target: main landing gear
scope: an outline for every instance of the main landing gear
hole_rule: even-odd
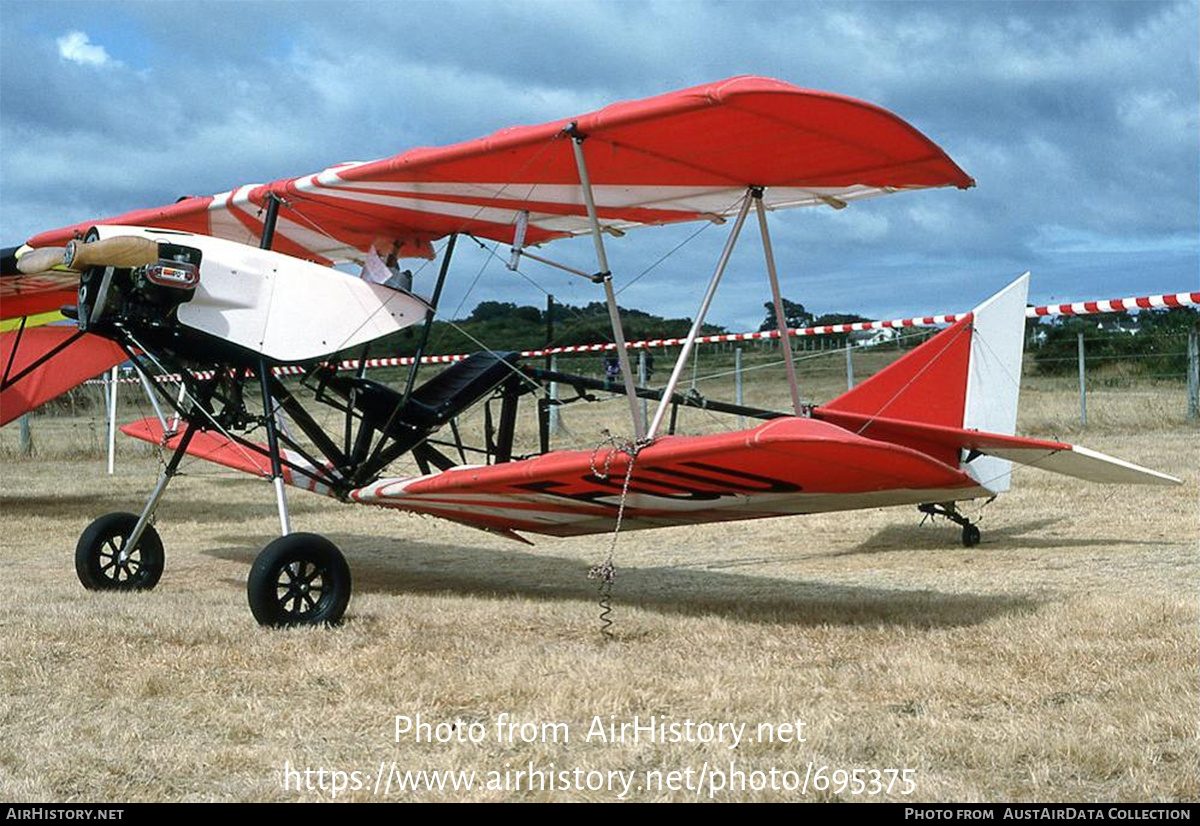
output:
[[[256,558],[247,581],[247,595],[252,614],[261,625],[275,627],[337,624],[345,613],[351,594],[351,576],[345,557],[335,545],[326,538],[310,533],[293,533],[274,540]],[[76,571],[81,583],[89,590],[133,591],[154,589],[163,573],[165,557],[162,541],[152,525],[146,524],[135,544],[129,541],[140,517],[131,513],[110,513],[97,519],[87,527],[81,536],[76,549]]]
[[[977,525],[973,523],[958,510],[954,502],[946,503],[928,503],[919,505],[918,510],[929,517],[942,516],[962,526],[962,544],[967,548],[977,546],[981,539],[981,533]]]
[[[339,549],[331,541],[315,534],[291,532],[273,418],[268,416],[266,423],[282,536],[267,545],[255,560],[247,580],[247,596],[253,617],[263,626],[280,627],[337,624],[346,611],[352,593],[349,566]],[[150,590],[156,586],[164,570],[164,546],[151,520],[197,429],[190,422],[140,515],[129,513],[113,513],[100,517],[83,531],[76,549],[76,572],[82,584],[90,590]],[[264,386],[264,398],[271,399]]]
[[[351,594],[351,578],[348,564],[339,549],[326,538],[310,533],[293,533],[274,540],[256,558],[248,578],[247,591],[250,608],[256,620],[263,626],[292,626],[337,623],[345,612]]]
[[[75,558],[77,575],[84,586],[90,590],[150,590],[157,584],[164,568],[164,552],[162,542],[151,523],[156,509],[195,432],[195,425],[188,425],[176,450],[160,474],[156,485],[140,515],[128,513],[112,513],[99,517],[84,530],[77,545]]]
[[[90,590],[150,590],[157,584],[164,568],[164,554],[162,542],[152,526],[146,525],[135,545],[128,541],[138,521],[138,516],[131,513],[110,513],[97,519],[86,528],[78,542],[75,556],[76,572],[83,586]]]

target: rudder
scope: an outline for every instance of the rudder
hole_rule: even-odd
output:
[[[1007,435],[1015,434],[1024,338],[1024,324],[1029,276],[1027,272],[942,332],[820,409],[816,415],[844,413]],[[939,457],[959,466],[995,494],[1009,489],[1010,462],[991,456],[976,456],[965,462],[959,457],[945,455]]]
[[[1010,436],[1015,434],[1018,409],[1029,276],[1027,272],[974,310],[970,365],[966,390],[966,399],[962,428]],[[965,471],[994,494],[1009,490],[1012,465],[1010,461],[992,456],[979,456],[963,465]]]

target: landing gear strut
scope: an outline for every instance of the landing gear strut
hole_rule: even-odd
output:
[[[929,517],[940,516],[947,518],[962,527],[962,544],[966,547],[973,547],[979,544],[981,537],[981,533],[977,525],[973,523],[958,510],[954,502],[946,503],[928,503],[919,505],[918,510]]]
[[[89,590],[150,590],[156,586],[164,570],[163,544],[152,524],[153,516],[169,482],[178,471],[179,464],[195,431],[195,426],[189,425],[172,457],[161,472],[155,488],[140,515],[125,513],[111,513],[96,519],[82,534],[76,548],[76,572],[81,583]]]

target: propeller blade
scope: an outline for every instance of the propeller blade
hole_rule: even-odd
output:
[[[93,267],[135,268],[155,263],[159,258],[157,242],[147,238],[134,236],[116,236],[86,244],[74,240],[69,243],[62,261],[69,268],[80,271]]]
[[[27,251],[17,259],[17,270],[22,274],[29,275],[50,270],[62,265],[66,249],[61,247],[47,247]]]

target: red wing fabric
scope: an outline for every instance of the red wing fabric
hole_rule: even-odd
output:
[[[57,310],[62,306],[75,303],[79,276],[74,273],[45,272],[31,275],[5,274],[0,277],[0,320],[30,316]]]
[[[0,364],[6,368],[6,383],[12,383],[0,391],[0,427],[126,359],[126,355],[115,343],[99,337],[85,334],[32,370],[22,375],[26,369],[77,333],[76,327],[53,326],[0,333]]]
[[[337,164],[317,173],[260,184],[247,184],[213,196],[185,198],[176,203],[49,231],[29,240],[33,247],[61,244],[98,222],[170,228],[256,244],[261,231],[265,197],[272,192],[283,198],[274,246],[278,251],[322,262],[358,260],[369,247],[390,251],[398,243],[400,256],[430,257],[432,241],[455,231],[511,243],[519,213],[528,212],[527,244],[537,244],[589,230],[571,140],[562,130],[572,124],[578,129],[602,224],[615,230],[682,221],[718,219],[735,211],[748,186],[766,187],[764,201],[769,208],[842,204],[903,189],[948,186],[967,188],[974,183],[938,146],[898,116],[866,102],[759,77],[739,77],[645,99],[614,104],[597,111],[539,125],[508,128],[487,137],[443,147],[413,149],[382,160]]]

